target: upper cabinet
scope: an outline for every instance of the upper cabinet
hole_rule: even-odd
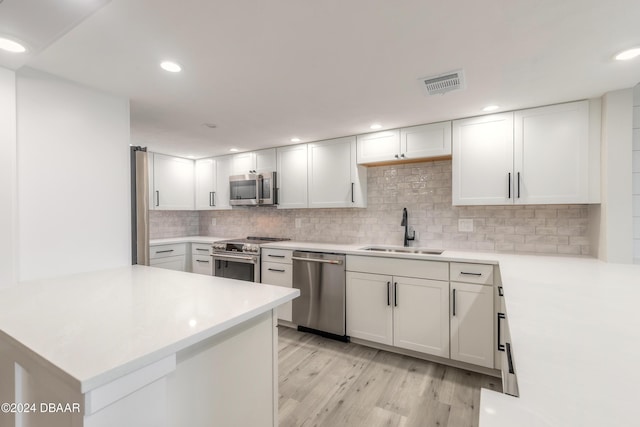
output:
[[[231,162],[231,156],[224,156],[220,157],[195,160],[195,204],[196,210],[212,210],[231,209],[229,201],[229,173]]]
[[[356,165],[356,137],[346,137],[308,144],[308,208],[354,207],[366,207],[366,186],[367,172],[365,167]]]
[[[153,153],[153,174],[152,209],[161,210],[194,210],[194,161],[192,160]]]
[[[275,147],[270,149],[260,150],[252,152],[239,153],[231,156],[231,171],[230,175],[238,175],[254,173],[268,172],[272,172],[276,170],[276,151]]]
[[[599,202],[599,196],[593,187],[598,182],[599,166],[599,149],[592,142],[594,135],[590,135],[589,101],[581,101],[564,104],[454,121],[453,128],[452,196],[454,205],[539,204],[590,203]]]
[[[357,164],[369,164],[396,161],[417,161],[423,159],[451,156],[451,121],[443,122],[386,131],[371,133],[357,136]]]
[[[298,145],[279,147],[276,149],[277,157],[277,180],[279,208],[304,208],[308,207],[307,190],[307,143]]]

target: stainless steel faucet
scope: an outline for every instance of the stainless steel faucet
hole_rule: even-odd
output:
[[[406,206],[403,210],[401,226],[405,226],[404,235],[404,247],[408,247],[409,245],[409,241],[411,241],[415,240],[415,231],[414,229],[411,236],[409,236],[408,229],[408,214]]]

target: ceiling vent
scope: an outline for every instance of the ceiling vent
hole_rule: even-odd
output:
[[[464,88],[464,75],[463,70],[458,70],[456,71],[448,72],[435,76],[427,77],[419,79],[422,83],[428,95],[444,94],[444,93],[457,90]]]

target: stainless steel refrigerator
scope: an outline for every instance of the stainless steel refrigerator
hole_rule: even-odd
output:
[[[147,147],[130,146],[131,168],[131,196],[132,236],[132,264],[149,265],[149,183],[148,156]]]

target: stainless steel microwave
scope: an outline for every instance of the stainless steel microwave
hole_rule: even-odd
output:
[[[230,204],[233,206],[248,206],[277,205],[276,172],[270,172],[267,173],[239,175],[229,176],[230,186]]]

